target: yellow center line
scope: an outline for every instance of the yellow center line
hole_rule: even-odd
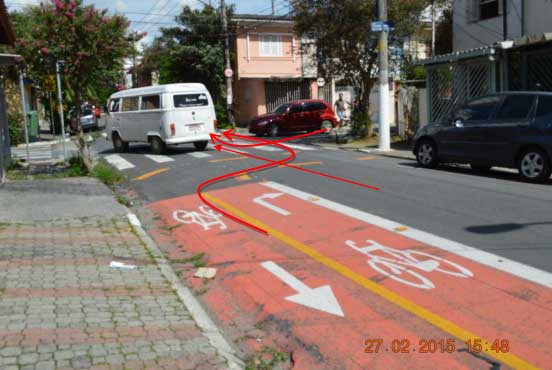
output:
[[[139,181],[144,180],[159,174],[166,172],[170,170],[171,169],[167,167],[165,168],[161,168],[144,174],[133,179]]]
[[[360,157],[355,159],[357,160],[364,161],[373,160],[377,158],[378,157],[372,156],[364,156],[366,157]]]
[[[482,352],[489,355],[513,368],[526,370],[539,368],[511,353],[497,353],[491,348],[492,342],[485,339],[468,330],[463,328],[452,322],[434,313],[412,301],[378,284],[338,262],[308,246],[248,215],[230,204],[223,201],[208,193],[203,195],[211,201],[236,216],[256,226],[265,230],[273,237],[307,255],[316,261],[326,266],[377,295],[411,313],[440,329],[463,341],[480,339],[482,343]]]
[[[298,167],[314,165],[320,165],[323,163],[319,161],[314,161],[312,162],[307,162],[291,163],[289,164]],[[286,167],[288,166],[282,165],[278,166],[281,167]]]
[[[211,160],[208,162],[213,163],[217,163],[231,161],[239,160],[243,160],[247,159],[247,157],[241,156],[238,157],[226,158]]]
[[[236,180],[241,181],[246,181],[251,180],[251,177],[247,174],[246,174],[239,176],[235,177]]]

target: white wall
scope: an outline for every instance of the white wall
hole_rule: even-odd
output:
[[[453,50],[458,51],[492,44],[503,40],[503,17],[500,16],[489,19],[473,22],[470,19],[468,12],[471,2],[479,0],[455,0],[453,7]],[[508,38],[511,39],[522,36],[522,4],[525,4],[526,13],[525,17],[527,34],[537,34],[552,31],[550,16],[552,13],[552,0],[508,0]],[[498,1],[502,4],[502,0]]]

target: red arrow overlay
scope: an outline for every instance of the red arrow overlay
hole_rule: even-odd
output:
[[[263,165],[234,172],[217,177],[206,181],[199,185],[197,189],[198,197],[206,204],[213,209],[214,209],[231,219],[264,234],[268,235],[267,231],[252,224],[233,215],[218,207],[206,199],[202,194],[202,190],[207,186],[223,180],[244,174],[259,171],[280,165],[283,165],[292,160],[296,157],[295,151],[283,145],[276,143],[275,145],[289,152],[289,156],[279,161],[270,161],[270,163]],[[220,151],[222,145],[217,145],[217,150]]]
[[[254,144],[248,144],[232,145],[231,143],[220,141],[220,135],[210,133],[212,143],[215,144],[215,141],[218,140],[222,143],[232,146],[247,147],[252,147],[263,146],[269,144],[275,144],[294,140],[328,132],[328,129],[319,129],[321,130],[316,130],[309,133],[302,134],[278,140],[272,141],[265,140],[259,139],[253,140],[258,142]],[[228,140],[233,141],[233,138],[239,138],[252,141],[253,137],[235,134],[233,129],[225,131],[222,135],[228,139]]]

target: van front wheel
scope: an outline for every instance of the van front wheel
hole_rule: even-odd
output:
[[[193,143],[196,149],[198,150],[202,150],[202,151],[206,149],[208,144],[208,141],[198,141]]]
[[[165,143],[159,138],[160,137],[154,136],[150,138],[150,140],[151,150],[153,154],[163,154],[165,151],[165,147],[166,149]]]
[[[123,153],[128,151],[129,147],[129,143],[122,140],[118,133],[114,132],[112,135],[112,141],[114,149],[115,152],[119,153]]]

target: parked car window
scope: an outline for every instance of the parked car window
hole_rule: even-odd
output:
[[[498,119],[514,120],[515,119],[523,119],[527,118],[530,112],[533,105],[534,99],[534,95],[508,95],[505,99],[497,115]]]
[[[538,108],[536,113],[536,117],[543,117],[552,115],[552,96],[540,96],[539,99]]]
[[[93,113],[92,109],[88,108],[84,108],[83,110],[82,108],[81,116],[86,116],[93,115]]]
[[[299,113],[303,111],[303,107],[302,104],[295,104],[290,108],[289,113],[292,114]]]
[[[208,98],[206,94],[201,93],[199,94],[188,94],[174,95],[173,99],[174,107],[177,108],[189,107],[208,106],[209,104]]]
[[[274,110],[273,114],[281,114],[285,113],[290,105],[289,103],[285,103]]]
[[[304,108],[303,110],[308,112],[313,111],[318,111],[325,110],[326,108],[323,103],[317,102],[307,102],[309,103],[305,103]]]
[[[118,112],[119,110],[120,103],[120,99],[113,99],[115,100],[111,100],[109,104],[109,112]]]
[[[142,99],[142,103],[141,110],[152,110],[159,109],[161,108],[160,101],[160,96],[158,95],[153,95],[151,96],[143,96]]]
[[[453,118],[456,119],[460,119],[464,121],[480,121],[489,119],[491,115],[494,111],[497,105],[501,98],[497,96],[492,96],[490,97],[486,97],[475,100],[469,103],[465,106],[456,111]]]
[[[139,97],[131,97],[127,98],[123,98],[122,110],[123,112],[136,111],[138,110],[139,101]]]

